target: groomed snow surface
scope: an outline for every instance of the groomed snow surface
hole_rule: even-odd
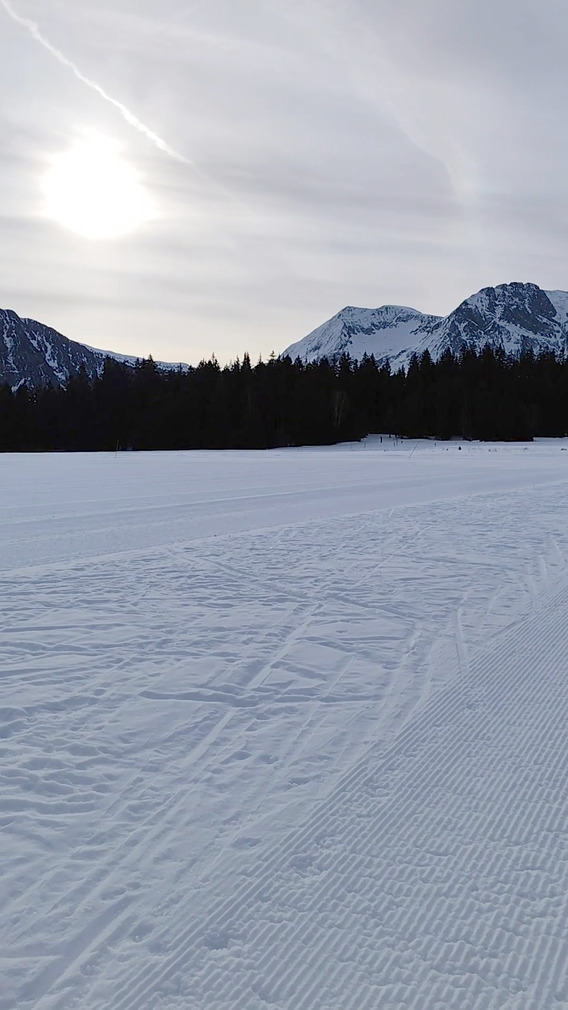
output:
[[[374,437],[359,445],[320,449],[249,452],[0,456],[0,739],[1,767],[0,1004],[1,1010],[486,1010],[552,1010],[568,1006],[568,451],[560,440],[516,446],[401,442]]]

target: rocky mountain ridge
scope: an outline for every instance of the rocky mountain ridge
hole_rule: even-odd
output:
[[[71,376],[77,374],[83,366],[90,377],[100,374],[108,357],[133,366],[138,359],[118,353],[99,350],[69,339],[54,329],[34,320],[19,317],[13,310],[0,310],[0,385],[8,384],[13,390],[26,383],[30,386],[48,385],[63,386]],[[179,368],[180,364],[156,362],[159,368],[170,369]]]
[[[413,354],[421,355],[427,349],[436,360],[448,349],[457,354],[467,348],[481,349],[487,345],[516,356],[529,349],[537,354],[547,350],[563,356],[568,352],[568,291],[544,291],[537,284],[513,282],[483,289],[466,299],[446,317],[428,315],[408,307],[386,305],[376,309],[346,307],[302,339],[286,348],[282,356],[299,357],[306,362],[318,360],[323,357],[336,358],[345,353],[356,359],[372,354],[378,363],[389,361],[393,369],[407,367]]]
[[[289,346],[282,354],[308,361],[337,358],[346,353],[357,360],[371,353],[379,364],[388,361],[393,369],[408,366],[413,354],[421,355],[427,349],[436,360],[448,349],[457,354],[468,348],[480,350],[487,345],[515,356],[529,349],[535,353],[552,352],[559,356],[568,355],[568,291],[545,291],[536,284],[515,282],[485,288],[466,299],[446,317],[430,315],[409,307],[386,305],[376,309],[347,306],[301,340]],[[19,317],[15,311],[0,309],[0,385],[7,384],[16,389],[25,382],[31,387],[45,384],[62,386],[83,367],[90,377],[100,374],[107,356],[133,366],[138,359],[114,352],[100,350],[67,338],[54,329],[34,320]],[[155,362],[161,369],[188,368],[180,363]]]

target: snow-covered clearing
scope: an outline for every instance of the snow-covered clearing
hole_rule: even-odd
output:
[[[359,446],[265,452],[0,456],[0,756],[1,763],[0,1010],[297,1010],[547,1010],[568,1005],[568,676],[568,454],[564,441],[517,446],[394,443],[374,438]]]

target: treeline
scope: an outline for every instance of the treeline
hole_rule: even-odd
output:
[[[559,436],[568,433],[568,362],[549,354],[512,359],[487,347],[479,354],[469,350],[458,357],[447,351],[437,363],[427,353],[412,360],[407,370],[392,372],[388,365],[378,366],[371,356],[357,362],[345,357],[335,363],[325,360],[310,364],[275,357],[252,366],[248,355],[222,368],[214,358],[186,371],[161,372],[150,358],[132,368],[108,358],[101,375],[91,381],[84,372],[72,377],[64,388],[0,388],[0,451],[228,448],[262,448],[329,443],[359,439],[372,431],[392,432],[401,436],[495,440],[525,440],[537,436]]]

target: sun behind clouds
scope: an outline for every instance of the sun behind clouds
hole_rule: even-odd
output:
[[[155,216],[148,196],[139,180],[137,173],[121,154],[118,145],[98,135],[92,135],[78,142],[68,150],[54,156],[43,181],[47,216],[66,228],[86,238],[98,240],[117,238],[132,231]]]

